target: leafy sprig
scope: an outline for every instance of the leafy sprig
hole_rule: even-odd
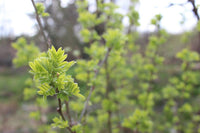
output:
[[[43,53],[37,58],[33,61],[29,63],[30,68],[31,66],[31,70],[30,72],[34,75],[34,79],[39,81],[40,82],[38,87],[39,89],[38,93],[46,98],[48,96],[52,96],[56,94],[60,97],[58,98],[63,98],[68,101],[68,97],[73,95],[79,97],[83,98],[83,97],[80,93],[79,87],[78,86],[71,77],[66,75],[66,73],[71,66],[75,64],[75,62],[74,61],[68,62],[64,60],[68,57],[64,53],[64,49],[63,51],[60,47],[56,52],[56,49],[52,46],[53,47],[46,52],[48,53]]]

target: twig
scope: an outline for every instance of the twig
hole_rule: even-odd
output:
[[[80,124],[83,117],[86,112],[89,100],[90,100],[93,89],[94,91],[95,86],[93,84],[90,88],[90,91],[88,96],[84,105],[84,107],[82,111],[80,117],[79,122]],[[100,69],[103,65],[107,59],[111,50],[111,48],[108,48],[108,50],[104,58],[98,65],[99,66],[97,70],[95,72],[94,78],[96,78],[99,73]]]
[[[49,47],[50,49],[50,40],[49,42],[44,32],[44,29],[43,29],[41,21],[36,7],[34,0],[31,0],[33,6],[35,11],[37,23],[38,23],[40,30],[41,33],[44,39],[48,49]]]
[[[62,120],[66,121],[66,120],[63,114],[62,109],[61,99],[57,97],[58,101],[58,106],[57,111],[62,118]],[[76,133],[72,131],[71,127],[67,127],[67,129],[68,129],[70,133]],[[56,90],[57,95],[59,92],[57,87]]]
[[[197,7],[195,5],[195,0],[189,0],[187,1],[191,2],[192,6],[193,6],[193,10],[192,10],[195,15],[198,21],[200,18],[200,16],[199,16]]]
[[[193,10],[192,10],[197,19],[198,22],[200,19],[200,15],[198,13],[198,9],[195,4],[195,0],[188,0],[188,2],[190,2],[192,4],[193,8]],[[199,45],[197,49],[197,52],[200,53],[200,32],[198,32],[198,41]]]
[[[58,106],[57,111],[60,115],[64,121],[66,120],[63,114],[62,109],[61,100],[62,99],[58,98],[58,102],[59,108]]]

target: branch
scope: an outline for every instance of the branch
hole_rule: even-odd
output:
[[[81,123],[81,121],[87,110],[89,99],[90,101],[91,95],[95,87],[93,84],[90,88],[90,91],[88,96],[84,105],[84,107],[82,111],[80,116],[79,123]],[[94,78],[96,78],[98,76],[100,69],[103,65],[107,59],[111,50],[111,48],[108,48],[108,50],[104,58],[98,65],[99,66],[97,70],[96,69]]]
[[[62,109],[61,99],[57,97],[58,101],[58,106],[57,111],[62,118],[63,121],[67,121],[66,120],[63,114]],[[76,133],[74,132],[73,132],[71,128],[69,127],[66,128],[70,131],[68,132],[72,133]],[[57,87],[56,90],[57,95],[59,92]]]
[[[188,0],[187,2],[179,4],[170,3],[167,7],[175,6],[175,5],[183,7],[189,2],[192,4],[193,10],[192,10],[194,14],[198,21],[200,18],[200,16],[199,16],[197,7],[195,5],[195,0]]]
[[[35,11],[37,23],[38,23],[40,31],[44,39],[48,49],[49,47],[50,49],[50,40],[49,42],[44,32],[44,29],[43,29],[41,21],[36,7],[34,0],[31,0],[33,6]]]
[[[60,115],[64,121],[66,120],[63,114],[62,109],[61,99],[59,98],[58,97],[58,102],[59,108],[58,106],[57,111]]]
[[[198,21],[200,18],[200,16],[199,16],[197,7],[195,5],[195,0],[188,0],[190,3],[191,1],[191,3],[193,7],[193,12],[195,15]]]

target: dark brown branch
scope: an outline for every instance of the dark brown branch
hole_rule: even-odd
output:
[[[36,7],[34,0],[31,0],[33,6],[35,11],[37,23],[38,23],[40,31],[42,35],[47,46],[47,48],[50,48],[50,40],[49,42],[44,32],[44,29],[43,29],[41,21]]]
[[[193,10],[192,10],[197,19],[198,22],[200,20],[200,16],[199,16],[197,7],[195,5],[195,0],[188,0],[188,2],[190,2],[192,4],[193,8]],[[198,44],[199,44],[197,48],[197,52],[200,53],[200,32],[198,32]]]
[[[90,88],[90,91],[88,96],[84,105],[84,107],[82,111],[80,116],[79,123],[81,123],[81,121],[87,110],[89,99],[90,101],[91,95],[95,87],[93,84]],[[109,48],[104,58],[100,63],[99,61],[98,68],[99,69],[95,70],[94,80],[96,77],[97,77],[101,68],[107,59],[111,50],[111,48]]]
[[[60,115],[64,121],[66,120],[63,114],[62,109],[61,100],[62,99],[58,98],[58,102],[59,108],[58,106],[57,111]]]
[[[193,12],[195,15],[198,21],[200,18],[198,12],[198,10],[196,6],[195,5],[195,0],[188,0],[190,3],[191,1],[191,3],[193,7]]]

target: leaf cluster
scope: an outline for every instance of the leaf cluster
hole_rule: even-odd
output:
[[[16,50],[17,50],[16,56],[13,60],[13,64],[17,67],[26,66],[28,65],[29,61],[32,61],[39,55],[40,51],[38,47],[37,48],[33,42],[32,41],[29,45],[27,42],[25,38],[22,37],[20,38],[14,43],[12,43],[12,47]]]
[[[45,96],[43,97],[52,96],[56,94],[61,98],[69,99],[68,98],[68,97],[74,95],[80,97],[83,95],[79,94],[80,91],[78,86],[71,77],[72,76],[67,76],[66,73],[71,66],[74,65],[75,62],[72,61],[70,62],[65,61],[67,55],[64,54],[64,50],[61,49],[61,48],[56,51],[54,47],[52,46],[53,47],[46,52],[48,53],[43,53],[37,58],[32,62],[29,63],[31,70],[30,72],[34,75],[34,79],[39,81],[39,83],[40,83],[38,87],[39,89],[38,94]]]

